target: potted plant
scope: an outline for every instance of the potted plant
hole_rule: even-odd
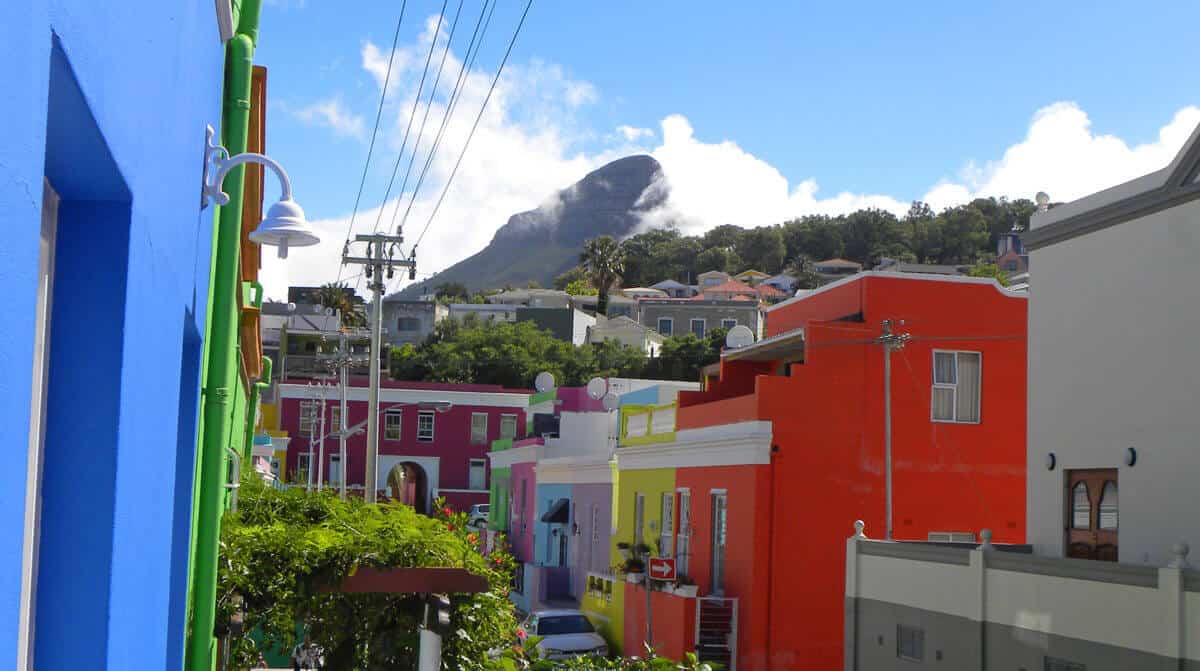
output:
[[[698,592],[698,587],[690,577],[684,574],[678,576],[673,593],[681,597],[692,598],[697,596]]]
[[[631,544],[627,542],[618,542],[617,545],[617,549],[623,561],[628,561],[631,556]]]
[[[627,575],[628,582],[635,583],[640,583],[644,578],[645,563],[640,559],[636,558],[629,558],[622,567]]]

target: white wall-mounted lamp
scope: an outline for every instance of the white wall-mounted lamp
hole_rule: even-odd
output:
[[[235,167],[250,163],[258,163],[271,169],[277,176],[281,184],[281,199],[271,206],[260,225],[248,236],[251,241],[261,245],[278,246],[278,258],[287,258],[289,247],[300,247],[318,244],[320,239],[307,222],[300,206],[292,200],[292,189],[287,173],[278,162],[263,154],[244,153],[231,157],[225,148],[214,143],[215,130],[208,125],[203,178],[203,203],[206,207],[210,202],[219,205],[226,205],[231,198],[222,190],[223,179]]]

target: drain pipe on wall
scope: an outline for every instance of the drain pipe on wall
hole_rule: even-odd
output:
[[[198,491],[194,551],[192,559],[192,609],[185,654],[185,670],[190,671],[210,671],[214,666],[215,624],[220,523],[225,506],[226,452],[238,432],[233,425],[231,414],[235,385],[239,384],[237,361],[239,316],[237,297],[240,290],[239,264],[244,186],[244,167],[238,166],[228,173],[225,190],[230,196],[229,204],[221,207],[218,217],[208,334],[208,358],[203,399],[203,439],[199,450],[197,476],[194,486]],[[234,156],[246,152],[250,108],[251,72],[262,0],[243,0],[238,23],[238,33],[227,43],[221,144]]]

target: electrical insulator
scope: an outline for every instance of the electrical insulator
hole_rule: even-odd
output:
[[[409,271],[409,280],[411,281],[415,281],[416,275],[416,273],[415,266],[410,266]]]
[[[392,279],[394,275],[394,270],[393,268],[390,264],[387,269],[386,276],[388,280]]]
[[[366,266],[365,267],[365,274],[366,278],[370,279],[372,276],[372,266],[368,265]]]

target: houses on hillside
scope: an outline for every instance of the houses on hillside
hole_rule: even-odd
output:
[[[871,522],[847,542],[845,596],[846,668],[909,669],[922,663],[994,671],[1012,668],[1101,671],[1200,668],[1200,573],[1189,558],[1191,545],[1200,541],[1200,518],[1196,514],[1200,453],[1194,448],[1200,424],[1194,401],[1200,396],[1200,362],[1185,353],[1200,325],[1195,289],[1200,283],[1200,269],[1192,260],[1199,251],[1200,193],[1194,178],[1200,168],[1200,127],[1169,166],[1154,173],[1034,215],[1023,242],[1041,273],[1037,292],[1029,299],[1028,446],[1023,476],[1028,522],[1024,549],[994,544],[1001,534],[993,526],[983,544],[952,547],[878,542]],[[1113,337],[1111,324],[1147,325],[1128,337]]]

